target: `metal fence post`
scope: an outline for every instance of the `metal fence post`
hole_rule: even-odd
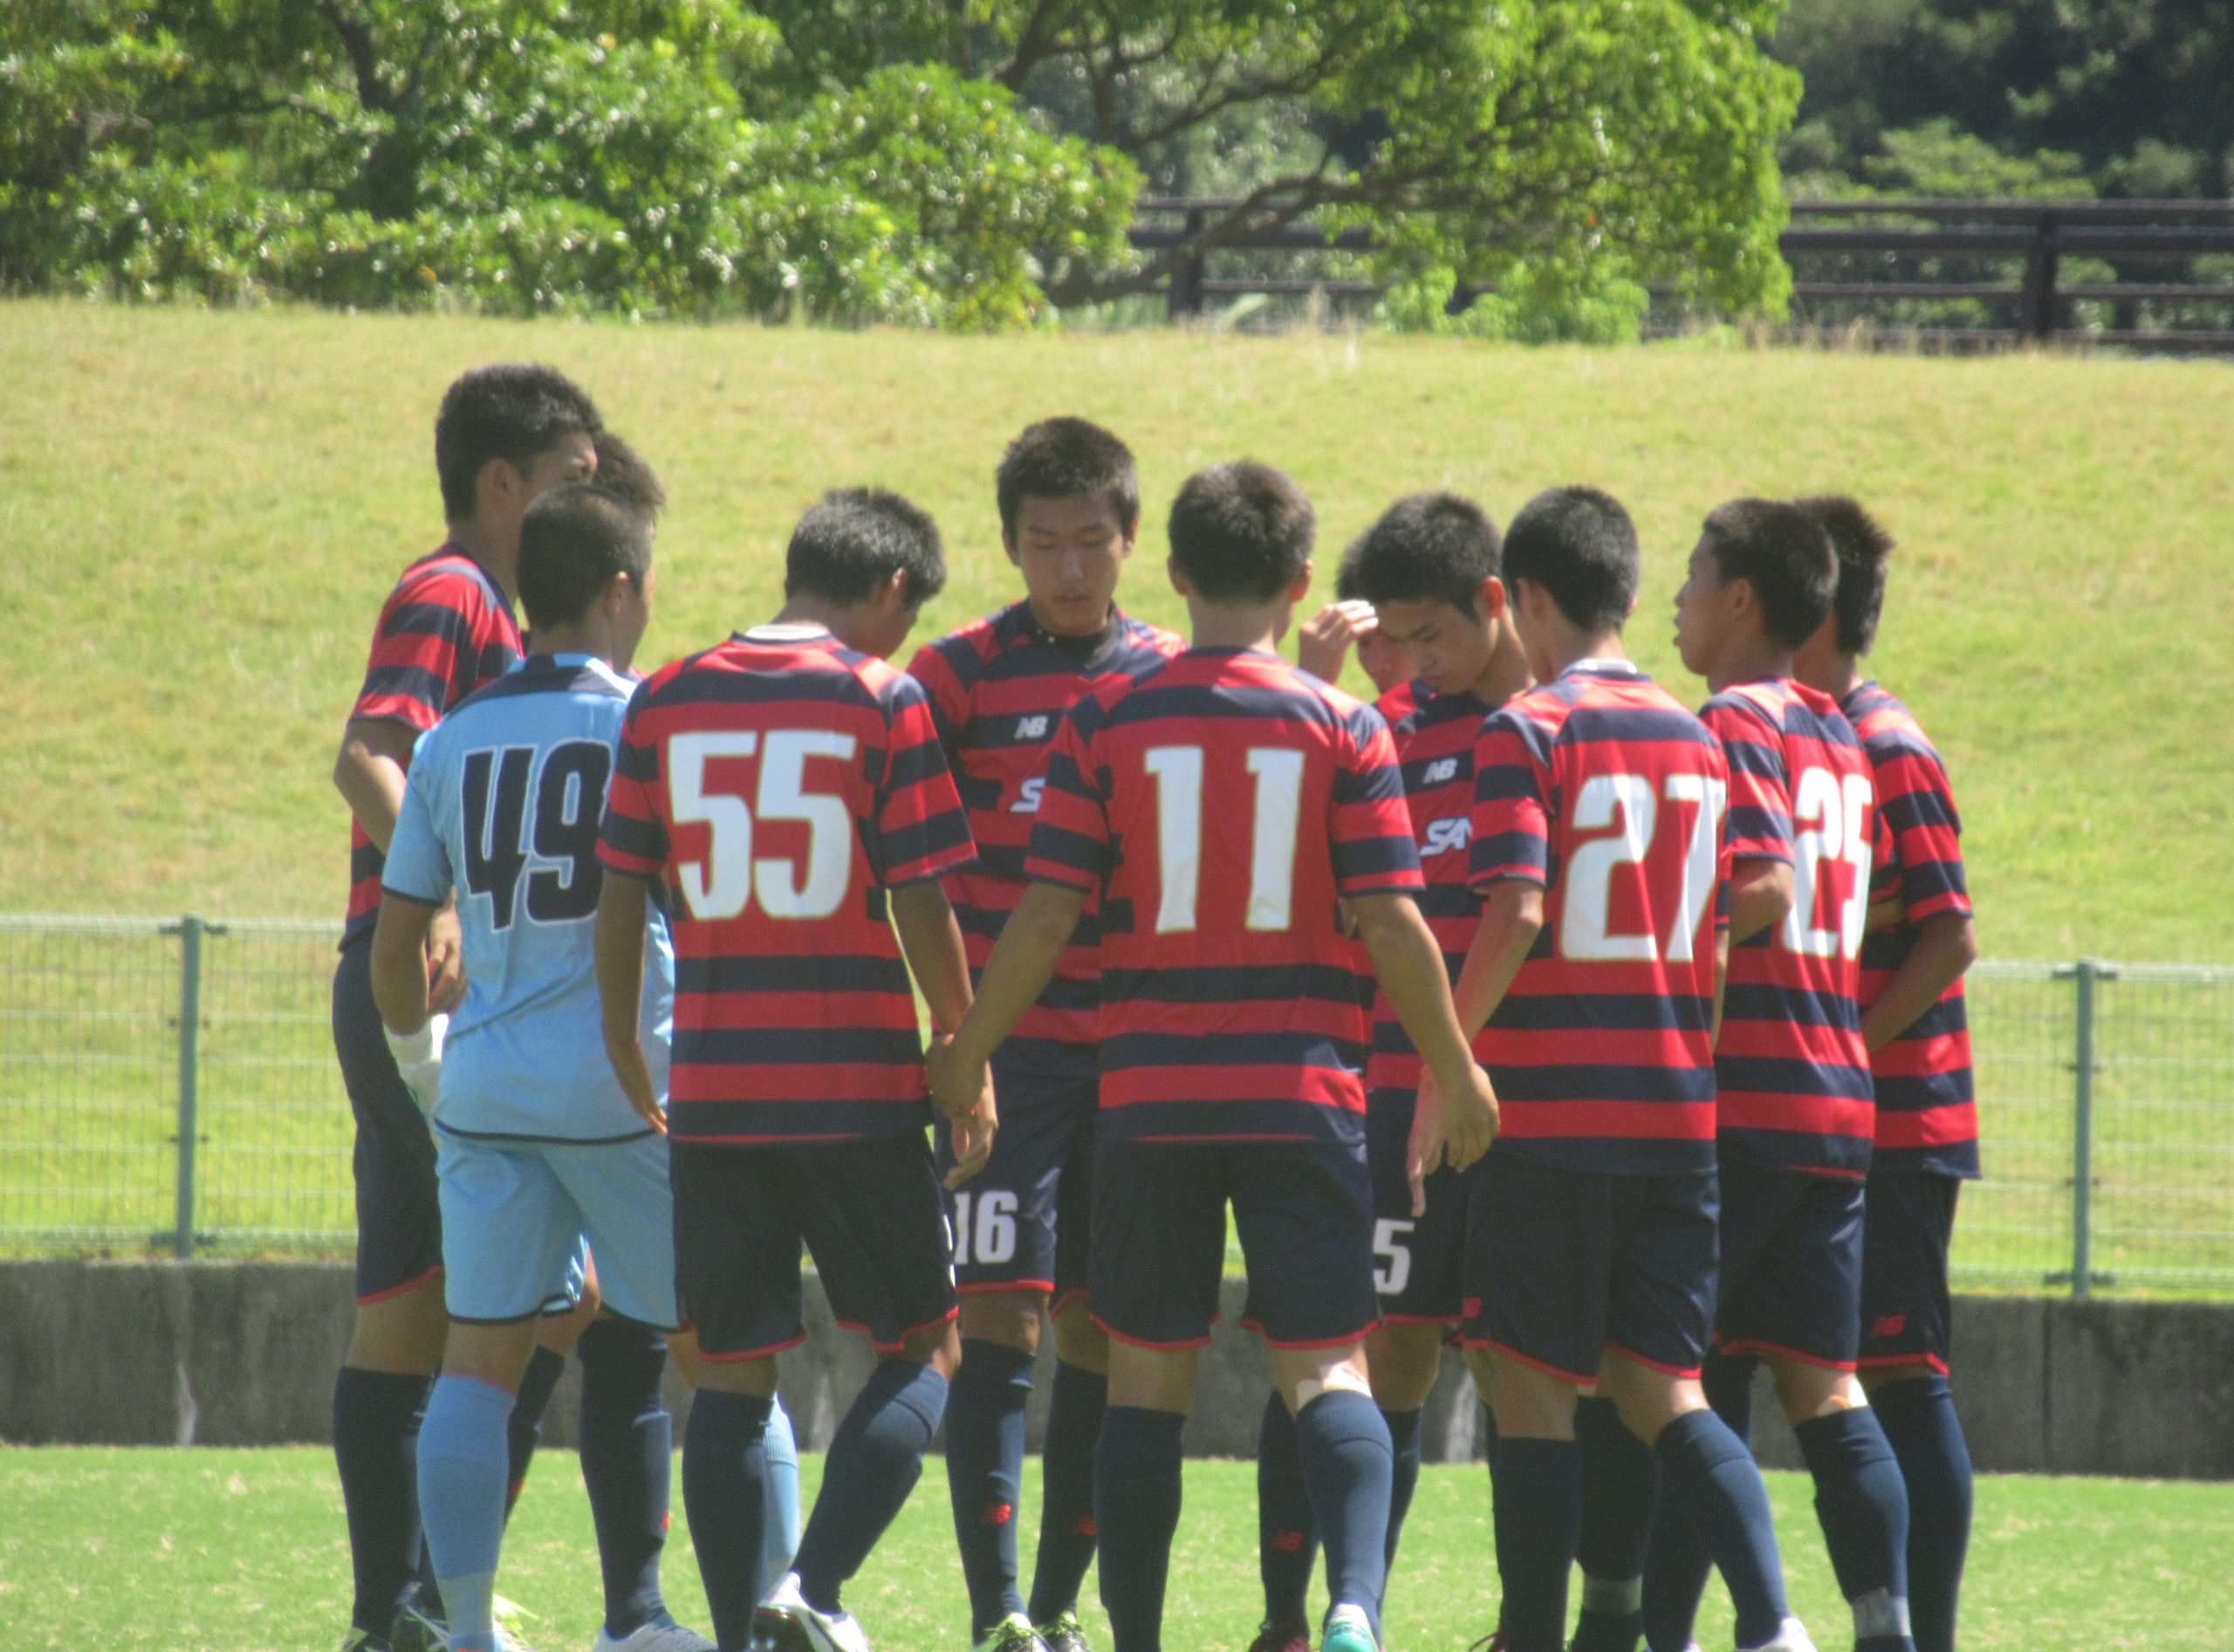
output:
[[[172,1237],[176,1258],[191,1260],[195,1247],[195,1179],[196,1139],[198,1129],[198,1083],[200,1059],[202,942],[210,928],[198,914],[188,913],[176,926],[164,926],[164,933],[178,935],[182,941],[178,1066],[177,1141],[175,1230]]]
[[[2058,332],[2059,314],[2059,215],[2052,209],[2044,210],[2037,224],[2034,241],[2027,257],[2022,291],[2022,329],[2026,337],[2041,343],[2052,341]]]

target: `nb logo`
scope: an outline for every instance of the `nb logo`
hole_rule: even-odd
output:
[[[1892,1314],[1880,1317],[1872,1326],[1869,1333],[1872,1339],[1888,1339],[1901,1336],[1906,1329],[1907,1321],[1905,1314]]]
[[[1016,737],[1019,740],[1045,738],[1049,731],[1050,717],[1047,714],[1025,716],[1020,720]]]
[[[1443,819],[1430,823],[1421,842],[1421,853],[1432,855],[1464,850],[1470,845],[1471,826],[1470,816],[1459,816]]]
[[[1456,778],[1459,760],[1455,757],[1435,760],[1427,766],[1422,776],[1422,785],[1433,785],[1447,782]]]

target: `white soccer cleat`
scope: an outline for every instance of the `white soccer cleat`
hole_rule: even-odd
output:
[[[677,1623],[664,1611],[626,1636],[615,1640],[601,1626],[593,1652],[718,1652],[715,1642]]]
[[[1800,1620],[1792,1616],[1786,1616],[1774,1636],[1757,1649],[1741,1649],[1739,1652],[1818,1652]]]
[[[788,1575],[757,1609],[752,1621],[750,1640],[757,1652],[873,1652],[864,1631],[850,1613],[823,1613],[804,1601],[797,1573]]]

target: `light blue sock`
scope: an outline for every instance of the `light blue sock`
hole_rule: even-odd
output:
[[[491,1611],[493,1583],[504,1529],[510,1457],[508,1430],[515,1397],[504,1390],[469,1378],[445,1375],[434,1387],[418,1441],[418,1475],[421,1521],[450,1628],[453,1652],[492,1652],[497,1644]]]
[[[797,1447],[791,1422],[779,1400],[773,1406],[764,1438],[766,1470],[763,1484],[766,1511],[763,1531],[763,1594],[772,1589],[789,1572],[799,1542],[801,1526]]]

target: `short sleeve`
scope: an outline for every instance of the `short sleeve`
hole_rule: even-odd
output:
[[[946,652],[956,639],[949,638],[924,645],[909,663],[907,673],[924,689],[942,745],[950,756],[956,751],[970,717],[970,692],[961,680]]]
[[[1791,862],[1794,860],[1789,773],[1780,732],[1756,709],[1741,700],[1717,696],[1701,710],[1701,720],[1721,743],[1729,768],[1730,785],[1727,820],[1731,860],[1764,859]]]
[[[438,786],[433,767],[436,743],[421,739],[414,757],[382,871],[382,889],[430,906],[442,904],[453,891],[455,876],[447,847],[433,818],[434,795]]]
[[[352,718],[397,720],[421,731],[432,726],[453,703],[480,680],[484,658],[497,670],[508,666],[517,655],[476,580],[462,573],[437,573],[408,579],[390,599],[377,624],[360,691],[351,712]],[[469,682],[461,670],[462,660],[472,666]]]
[[[1897,875],[1897,891],[1907,923],[1920,923],[1950,911],[1968,915],[1971,910],[1959,840],[1960,825],[1947,776],[1936,753],[1918,742],[1904,741],[1874,765],[1878,794],[1879,852]],[[1896,891],[1889,882],[1874,892],[1880,899],[1891,899]]]
[[[648,692],[640,686],[623,720],[600,829],[598,853],[600,864],[608,869],[643,878],[655,878],[661,874],[668,859],[669,841],[660,799],[661,763],[657,744],[648,730]]]
[[[875,827],[881,881],[887,888],[933,878],[975,860],[977,852],[931,709],[922,685],[911,676],[899,675],[883,692],[888,740],[883,777],[877,792]]]
[[[1425,887],[1396,750],[1385,720],[1374,710],[1362,707],[1344,723],[1332,791],[1330,833],[1331,861],[1338,895],[1348,896],[1415,891]]]
[[[1107,770],[1100,751],[1099,709],[1091,696],[1078,702],[1064,718],[1049,749],[1044,768],[1045,784],[1025,860],[1025,877],[1090,893],[1100,888],[1111,870],[1114,857],[1107,810]]]
[[[1549,881],[1551,796],[1553,790],[1547,744],[1538,726],[1510,706],[1489,716],[1476,740],[1475,783],[1468,881],[1477,892],[1499,881],[1511,880],[1545,887]]]

